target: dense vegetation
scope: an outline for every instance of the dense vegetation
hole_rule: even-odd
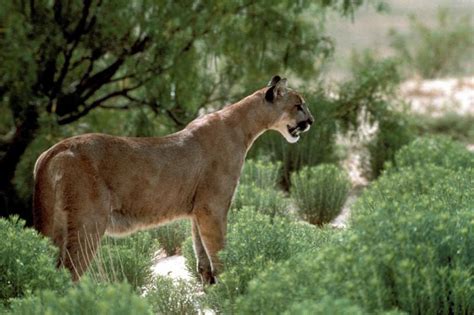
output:
[[[178,1],[162,5],[157,1],[5,1],[0,13],[0,91],[0,135],[0,177],[0,215],[18,213],[21,217],[0,218],[0,313],[31,314],[197,314],[208,308],[226,314],[474,314],[474,154],[465,148],[474,142],[473,117],[450,113],[439,117],[412,116],[406,112],[395,88],[406,75],[419,75],[430,78],[448,74],[464,74],[466,58],[474,45],[467,35],[472,24],[468,18],[456,21],[444,10],[439,17],[439,25],[431,28],[413,18],[410,34],[391,32],[394,58],[378,59],[370,52],[354,53],[350,79],[329,86],[318,77],[332,53],[331,40],[324,35],[325,16],[330,10],[349,17],[363,1],[253,1],[196,2],[188,8]],[[176,131],[196,116],[199,110],[214,109],[264,85],[269,73],[284,72],[303,83],[305,98],[316,120],[311,129],[296,145],[288,145],[280,135],[270,132],[259,138],[249,154],[230,210],[226,248],[219,255],[225,267],[216,285],[202,289],[193,252],[189,221],[183,220],[121,239],[105,237],[88,274],[75,285],[64,270],[56,268],[57,248],[27,225],[29,221],[33,166],[38,154],[63,137],[90,131],[132,136],[156,136]],[[362,124],[376,126],[375,135],[363,145],[364,174],[372,181],[358,196],[342,163],[348,153],[340,138],[355,140]],[[193,280],[187,281],[152,275],[152,268],[157,255],[183,255]],[[340,213],[350,193],[355,198],[346,229],[333,228],[329,223]]]

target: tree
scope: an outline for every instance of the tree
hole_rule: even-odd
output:
[[[57,124],[64,125],[75,121],[97,108],[115,109],[148,106],[158,113],[166,116],[178,127],[184,126],[202,106],[217,101],[226,102],[261,84],[262,80],[278,72],[292,73],[304,80],[313,78],[321,61],[328,57],[332,50],[330,40],[323,35],[324,14],[330,7],[344,14],[350,14],[362,1],[337,0],[303,1],[282,0],[264,1],[235,0],[231,1],[97,0],[5,0],[0,9],[0,108],[0,132],[4,134],[0,139],[0,209],[2,216],[16,211],[29,220],[30,206],[20,199],[12,183],[18,163],[40,127],[39,116],[44,115],[55,119]]]

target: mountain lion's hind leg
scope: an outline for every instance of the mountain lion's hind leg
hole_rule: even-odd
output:
[[[67,215],[67,224],[64,250],[60,248],[64,252],[62,253],[63,265],[71,272],[73,280],[76,281],[85,273],[90,263],[93,259],[101,239],[105,232],[108,218],[108,213],[110,205],[109,196],[106,186],[92,173],[87,173],[83,172],[80,176],[74,174],[61,182],[60,192],[61,198],[60,207]]]

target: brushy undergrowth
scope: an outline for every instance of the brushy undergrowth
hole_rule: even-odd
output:
[[[131,314],[144,315],[149,315],[153,314],[150,307],[145,300],[136,294],[129,284],[125,283],[103,284],[99,284],[87,278],[83,278],[77,285],[70,288],[62,295],[59,295],[55,292],[47,290],[40,292],[37,296],[22,300],[18,300],[13,303],[11,311],[12,314],[34,315],[62,315],[66,314],[71,315],[95,314],[100,315],[127,315]]]
[[[255,160],[247,159],[244,164],[241,175],[239,183],[245,185],[254,185],[259,188],[263,189],[276,188],[280,177],[281,169],[281,161],[273,162],[267,161],[260,159]]]
[[[0,218],[0,237],[1,241],[0,252],[0,304],[8,305],[11,298],[20,298],[48,289],[58,292],[62,291],[70,285],[70,275],[63,269],[56,269],[58,253],[57,248],[52,245],[49,240],[40,235],[33,229],[29,228],[25,228],[25,222],[17,217],[11,217],[8,219]]]
[[[378,131],[372,141],[368,143],[368,147],[370,171],[370,178],[376,178],[381,174],[384,169],[386,164],[393,162],[395,154],[398,150],[412,141],[415,137],[414,129],[410,119],[404,114],[393,111],[388,111],[385,116],[380,118],[378,124]]]
[[[261,188],[253,184],[240,184],[237,189],[232,205],[232,209],[238,210],[244,207],[254,207],[262,213],[272,217],[277,216],[288,216],[289,200],[284,196],[283,192],[277,190],[273,188]]]
[[[312,224],[320,226],[329,222],[339,215],[346,200],[351,186],[347,174],[336,166],[329,164],[323,164],[316,167],[305,167],[298,172],[292,175],[292,183],[291,194],[296,204],[301,217]]]
[[[153,264],[153,258],[155,253],[160,247],[159,242],[153,238],[152,233],[148,231],[144,231],[122,238],[105,237],[97,254],[87,273],[96,281],[112,283],[127,281],[136,291],[141,292],[146,285],[150,282],[152,274],[151,268]]]
[[[474,143],[474,115],[459,114],[454,112],[449,112],[437,117],[431,117],[424,115],[416,115],[411,118],[411,123],[418,135],[422,136],[435,135],[444,135],[463,143]]]
[[[354,207],[354,216],[351,229],[343,232],[338,242],[322,248],[316,253],[303,254],[280,264],[270,266],[249,284],[246,294],[238,298],[235,308],[241,314],[257,312],[265,314],[288,312],[293,303],[308,300],[318,301],[329,295],[346,299],[366,313],[382,313],[394,310],[414,314],[471,314],[474,310],[474,214],[472,207],[474,203],[474,169],[467,168],[456,171],[431,165],[414,168],[405,168],[399,172],[383,175],[375,184],[365,191]]]
[[[211,308],[231,312],[236,298],[245,292],[249,281],[254,278],[256,274],[275,262],[287,260],[298,252],[313,252],[318,250],[320,246],[329,242],[331,231],[318,229],[308,224],[293,222],[285,218],[276,217],[272,218],[257,211],[253,208],[247,207],[230,214],[226,248],[219,254],[224,266],[224,271],[220,277],[218,284],[209,289],[206,298],[208,304]],[[194,256],[188,242],[188,250],[184,251],[186,259],[190,261],[189,266],[194,271],[196,265]]]
[[[178,254],[181,252],[182,244],[191,233],[190,222],[186,219],[175,221],[159,227],[155,229],[151,232],[153,237],[157,239],[159,243],[166,253],[167,256],[170,256]]]
[[[282,216],[288,216],[289,201],[277,187],[278,182],[281,171],[281,162],[274,163],[267,161],[251,159],[245,162],[239,184],[236,190],[232,204],[232,209],[238,210],[244,207],[250,206],[254,207],[263,213],[273,217],[277,215]]]
[[[154,281],[152,286],[149,287],[146,296],[147,301],[151,306],[154,314],[168,314],[172,315],[174,314],[178,315],[183,314],[199,314],[199,299],[196,293],[197,289],[196,285],[189,283],[184,280],[174,280],[168,277],[158,276]]]
[[[387,166],[388,171],[399,170],[406,167],[425,166],[423,165],[431,164],[446,168],[454,169],[465,168],[474,168],[474,153],[473,153],[466,149],[464,145],[460,143],[443,136],[433,136],[431,137],[421,137],[416,139],[408,145],[401,148],[395,155],[393,164]]]

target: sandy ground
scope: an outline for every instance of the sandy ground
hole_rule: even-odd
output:
[[[157,258],[156,262],[152,268],[153,276],[166,276],[170,277],[174,279],[191,280],[191,275],[187,270],[185,266],[185,258],[181,255],[176,255],[168,257],[160,253]]]
[[[415,113],[434,117],[438,117],[448,112],[455,113],[461,115],[474,115],[474,76],[470,77],[429,80],[410,80],[405,82],[400,85],[400,92],[403,98],[411,104],[411,110]]]

